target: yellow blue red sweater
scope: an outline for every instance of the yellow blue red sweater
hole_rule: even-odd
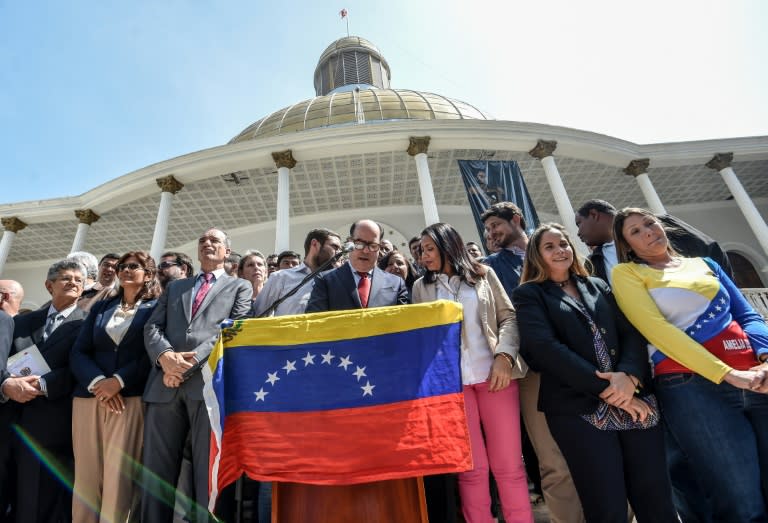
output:
[[[749,304],[735,285],[716,263],[707,258],[683,258],[680,267],[661,270],[633,262],[618,264],[612,271],[613,290],[620,308],[628,319],[649,342],[649,353],[652,364],[657,366],[666,358],[671,358],[696,373],[716,383],[720,382],[732,368],[709,352],[702,344],[717,335],[733,321],[737,322],[745,332],[757,356],[768,352],[768,329],[763,319]]]

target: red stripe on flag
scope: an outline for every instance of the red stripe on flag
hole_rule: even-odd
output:
[[[472,468],[471,454],[462,393],[457,393],[371,407],[292,413],[239,413],[226,417],[219,471],[219,490],[239,477],[244,472],[254,480],[295,482],[330,485],[341,485],[468,470]]]

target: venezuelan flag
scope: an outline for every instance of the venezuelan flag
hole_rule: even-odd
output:
[[[472,466],[459,366],[462,307],[454,302],[440,301],[425,304],[244,320],[222,331],[222,336],[204,368],[206,402],[212,426],[211,475],[211,508],[220,490],[244,473],[254,480],[340,485],[469,470]]]

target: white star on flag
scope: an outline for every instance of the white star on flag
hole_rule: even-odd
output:
[[[719,306],[717,306],[714,308],[718,311],[720,311],[723,309]]]
[[[264,391],[263,386],[260,390],[254,393],[256,397],[255,401],[265,401],[265,396],[269,393]]]
[[[280,380],[281,379],[277,376],[278,372],[272,373],[268,372],[268,377],[266,381],[267,382],[274,386],[275,382]]]
[[[316,355],[312,355],[308,352],[306,356],[302,359],[305,363],[305,367],[309,365],[313,365],[315,356]]]
[[[356,366],[356,371],[352,374],[357,377],[357,381],[360,381],[361,377],[365,377],[367,376],[365,372],[366,367],[362,367]]]
[[[698,323],[695,325],[696,329],[701,329],[702,325]]]
[[[290,374],[291,371],[296,371],[295,362],[296,364],[295,360],[293,361],[288,361],[287,359],[286,364],[282,369],[286,370],[286,374]]]
[[[322,354],[323,361],[321,362],[324,364],[328,364],[330,365],[332,360],[335,356],[332,354],[330,348],[326,354]]]
[[[363,391],[363,397],[367,395],[373,396],[372,392],[374,387],[375,389],[375,385],[371,385],[369,381],[367,381],[365,386],[360,387]]]
[[[353,364],[352,363],[348,354],[346,357],[342,357],[341,360],[340,364],[337,366],[342,367],[343,367],[346,372],[348,366]]]
[[[721,297],[720,300],[719,300],[721,304],[725,304],[726,302],[726,300],[725,299]]]
[[[710,318],[715,318],[716,315],[714,313],[710,312],[708,316]]]

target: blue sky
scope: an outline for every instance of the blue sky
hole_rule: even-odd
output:
[[[389,0],[226,1],[138,0],[0,1],[0,140],[2,203],[76,195],[149,164],[224,143],[254,121],[278,109],[314,95],[312,74],[320,54],[330,42],[346,34],[338,13],[344,6],[350,13],[350,33],[367,38],[379,47],[392,68],[392,86],[434,92],[472,103],[499,119],[545,123],[589,130],[641,143],[768,135],[768,38],[763,28],[768,18],[768,3],[757,0],[705,1],[527,1]]]

